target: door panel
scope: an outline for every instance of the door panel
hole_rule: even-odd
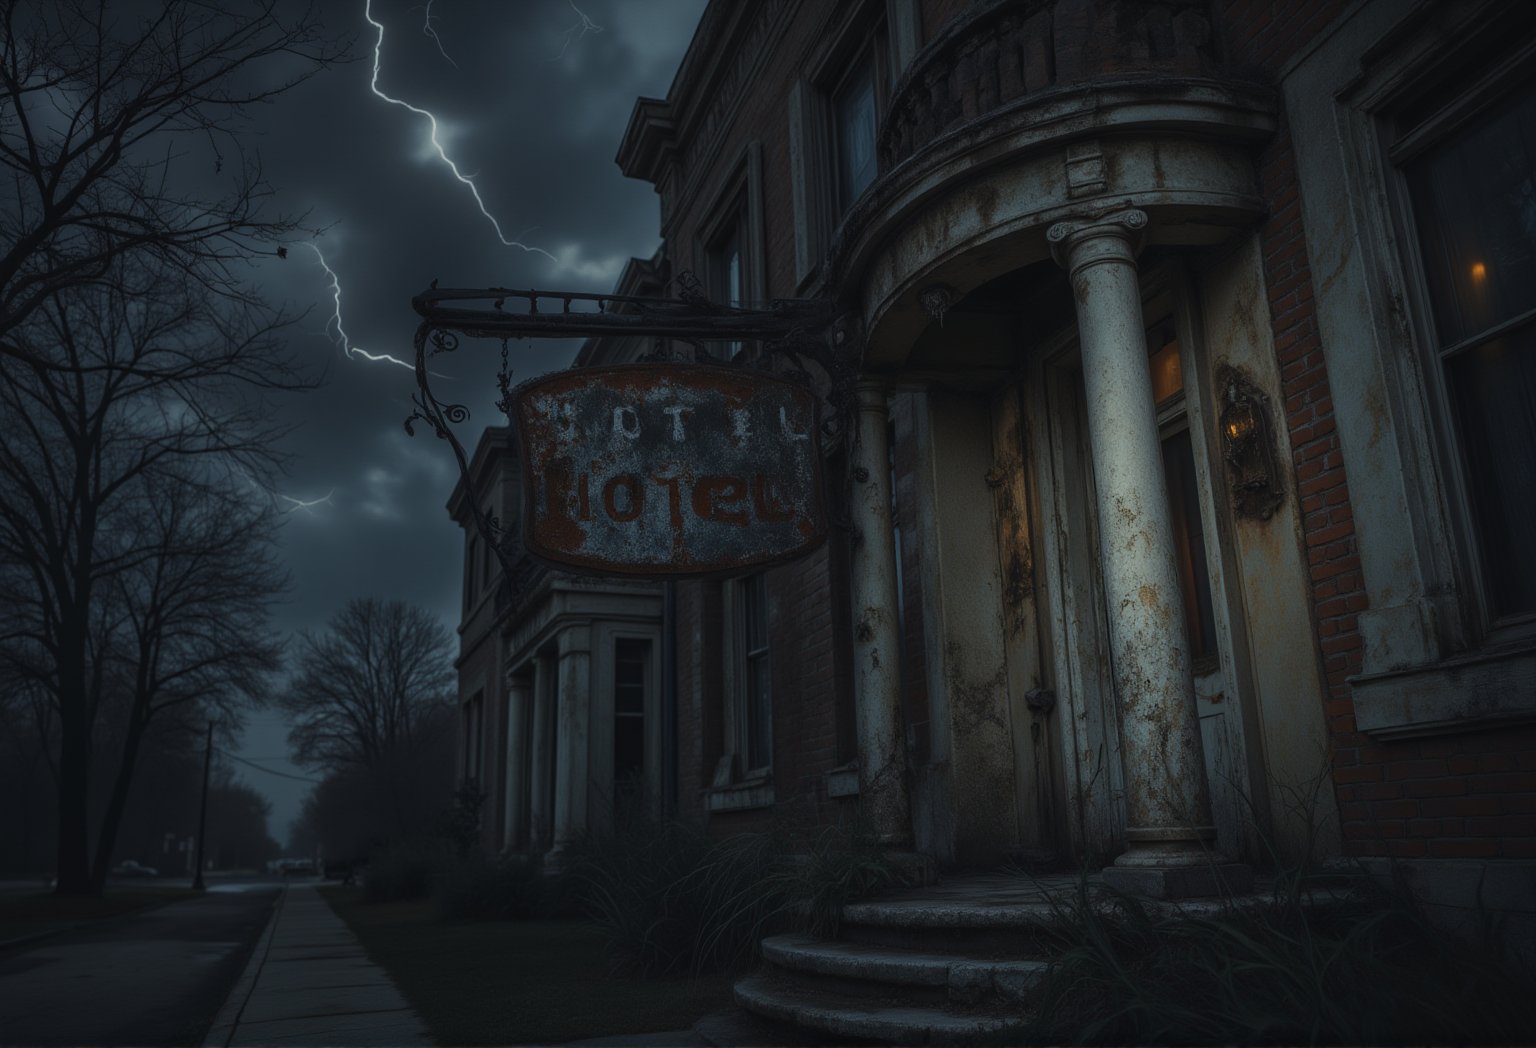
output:
[[[1030,500],[1026,435],[1017,387],[1009,384],[992,398],[993,466],[986,477],[995,497],[1005,650],[1015,765],[1019,842],[1026,851],[1051,852],[1059,845],[1053,803],[1054,697],[1044,680],[1031,525],[1034,513]]]
[[[1053,718],[1058,737],[1060,799],[1058,814],[1075,857],[1092,862],[1113,858],[1124,841],[1123,769],[1120,758],[1118,719],[1111,680],[1097,533],[1091,510],[1092,466],[1083,419],[1086,413],[1085,394],[1074,347],[1044,358],[1032,374],[1028,392],[1030,444],[1035,450],[1035,474],[1039,479],[1039,528],[1036,545],[1041,598],[1043,647],[1042,678],[1057,698]]]

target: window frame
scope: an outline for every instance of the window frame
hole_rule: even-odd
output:
[[[866,0],[844,16],[841,24],[827,26],[824,46],[808,60],[804,74],[791,87],[789,98],[790,162],[795,238],[795,276],[797,292],[803,292],[819,273],[822,259],[849,212],[868,190],[868,185],[855,199],[845,203],[840,200],[836,98],[866,58],[873,64],[875,123],[874,142],[876,169],[871,186],[879,181],[878,147],[880,132],[898,72],[906,68],[916,53],[918,14],[907,0]],[[834,6],[835,16],[844,14],[843,8]]]
[[[730,304],[722,298],[717,263],[719,247],[734,236],[740,258],[742,305],[763,303],[767,298],[761,143],[755,140],[746,144],[702,212],[704,216],[694,235],[693,252],[695,267],[704,277],[706,294],[719,304]],[[742,348],[741,342],[719,343],[728,359],[734,358]]]
[[[1356,729],[1380,741],[1438,735],[1536,721],[1536,633],[1483,630],[1483,594],[1467,570],[1479,571],[1458,521],[1464,488],[1446,464],[1443,416],[1436,404],[1441,377],[1427,372],[1421,269],[1402,221],[1403,177],[1394,161],[1405,154],[1390,122],[1434,87],[1451,85],[1470,68],[1496,73],[1457,91],[1456,106],[1473,105],[1484,89],[1500,92],[1499,72],[1536,53],[1536,22],[1529,7],[1506,0],[1471,0],[1453,7],[1406,9],[1390,0],[1364,0],[1281,68],[1280,80],[1305,227],[1315,322],[1330,385],[1331,423],[1348,466],[1350,516],[1359,552],[1358,583],[1364,605],[1354,612],[1362,646],[1348,681]],[[1454,121],[1462,110],[1439,106]]]
[[[730,686],[735,738],[735,748],[741,777],[745,780],[770,778],[773,770],[772,685],[771,605],[767,573],[756,573],[729,581],[731,596],[731,638],[732,664]],[[760,660],[766,668],[766,694],[759,697],[767,722],[766,739],[758,739],[753,717],[753,695],[756,679],[752,671],[755,660]],[[761,619],[763,626],[763,644],[754,648],[749,632],[754,585],[761,585]],[[766,763],[754,764],[751,759],[754,742],[761,744],[766,753]]]
[[[649,789],[648,773],[652,748],[648,738],[653,700],[651,683],[655,659],[654,642],[651,637],[625,634],[616,634],[610,639],[613,669],[608,686],[612,704],[612,714],[615,725],[615,741],[609,760],[614,767],[613,795],[618,800],[623,785],[617,780],[617,722],[622,719],[637,719],[640,723],[641,759],[638,778]],[[639,712],[621,711],[619,707],[619,688],[626,686],[639,687]],[[619,668],[620,661],[637,661],[639,666],[639,678],[637,683],[621,684]],[[625,660],[620,658],[621,646],[632,645],[640,650],[639,660]]]
[[[1536,609],[1499,617],[1488,589],[1483,540],[1474,509],[1473,484],[1462,451],[1464,440],[1458,424],[1447,371],[1453,359],[1500,335],[1536,321],[1536,295],[1532,296],[1533,308],[1449,345],[1442,345],[1435,321],[1422,246],[1406,166],[1423,157],[1520,90],[1536,92],[1536,39],[1505,53],[1460,92],[1420,114],[1412,127],[1402,131],[1395,127],[1404,110],[1435,91],[1450,71],[1441,68],[1431,87],[1379,101],[1373,114],[1391,223],[1397,238],[1414,359],[1432,433],[1431,449],[1438,472],[1450,534],[1450,551],[1459,591],[1464,595],[1460,610],[1468,647],[1536,640]],[[1462,56],[1455,68],[1467,69],[1470,60]]]

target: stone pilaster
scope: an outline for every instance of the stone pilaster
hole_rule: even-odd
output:
[[[857,442],[849,465],[854,481],[850,509],[854,538],[850,558],[855,703],[857,707],[861,810],[872,821],[883,843],[901,848],[912,844],[905,743],[902,724],[896,551],[892,532],[886,388],[878,382],[859,382]]]

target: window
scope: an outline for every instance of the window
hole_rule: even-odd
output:
[[[695,268],[702,276],[707,296],[717,304],[736,307],[762,302],[767,296],[762,249],[764,217],[761,184],[761,149],[758,142],[750,142],[744,149],[737,162],[726,170],[707,206],[694,245]],[[714,348],[729,359],[741,351],[742,343],[733,341]]]
[[[742,215],[738,213],[732,217],[723,235],[710,246],[708,254],[709,290],[710,297],[718,303],[738,308],[745,303],[745,293],[741,237]]]
[[[828,7],[838,13],[819,52],[811,58],[804,80],[792,84],[789,100],[790,164],[795,230],[796,281],[803,286],[811,277],[845,215],[876,179],[878,119],[889,99],[894,70],[901,68],[915,50],[916,10],[903,1],[899,39],[893,46],[904,54],[894,56],[885,21],[886,4],[866,3]]]
[[[833,150],[838,213],[845,213],[873,181],[876,173],[875,137],[876,133],[876,63],[873,48],[866,48],[861,58],[835,92],[832,100]]]
[[[768,607],[766,575],[758,574],[731,583],[734,661],[733,708],[737,739],[737,753],[741,771],[748,776],[768,771],[772,760],[771,676],[769,658]]]
[[[646,682],[650,657],[650,642],[642,639],[622,638],[614,641],[613,703],[614,713],[613,783],[616,801],[638,798],[644,795]]]
[[[467,538],[464,585],[464,605],[467,610],[472,605],[477,589],[476,581],[477,567],[479,560],[479,546],[477,537],[472,531]]]
[[[706,256],[707,292],[712,302],[733,307],[742,307],[746,302],[744,259],[742,251],[745,208],[738,203],[727,218],[725,226],[707,248]],[[722,343],[720,351],[727,360],[734,360],[744,347],[741,341]]]
[[[1399,164],[1406,186],[1429,317],[1427,370],[1438,384],[1452,474],[1459,474],[1473,570],[1481,585],[1487,627],[1495,628],[1536,616],[1536,545],[1528,541],[1536,508],[1536,81],[1526,81],[1469,119],[1457,119],[1438,130],[1434,117],[1400,119]]]
[[[1322,350],[1335,385],[1333,411],[1349,474],[1350,515],[1361,552],[1360,673],[1349,681],[1357,728],[1378,739],[1429,736],[1536,718],[1536,592],[1533,551],[1518,540],[1536,506],[1533,401],[1536,217],[1532,71],[1536,57],[1536,24],[1528,4],[1498,4],[1464,10],[1439,4],[1433,17],[1421,18],[1396,3],[1366,2],[1287,74],[1283,86],[1308,230],[1329,231],[1306,239]]]

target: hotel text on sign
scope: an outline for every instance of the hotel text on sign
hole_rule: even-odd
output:
[[[677,577],[730,573],[799,556],[816,547],[825,537],[815,396],[809,389],[761,374],[711,366],[649,364],[570,370],[524,384],[515,392],[514,407],[523,472],[523,536],[530,553],[560,565],[594,573]]]

